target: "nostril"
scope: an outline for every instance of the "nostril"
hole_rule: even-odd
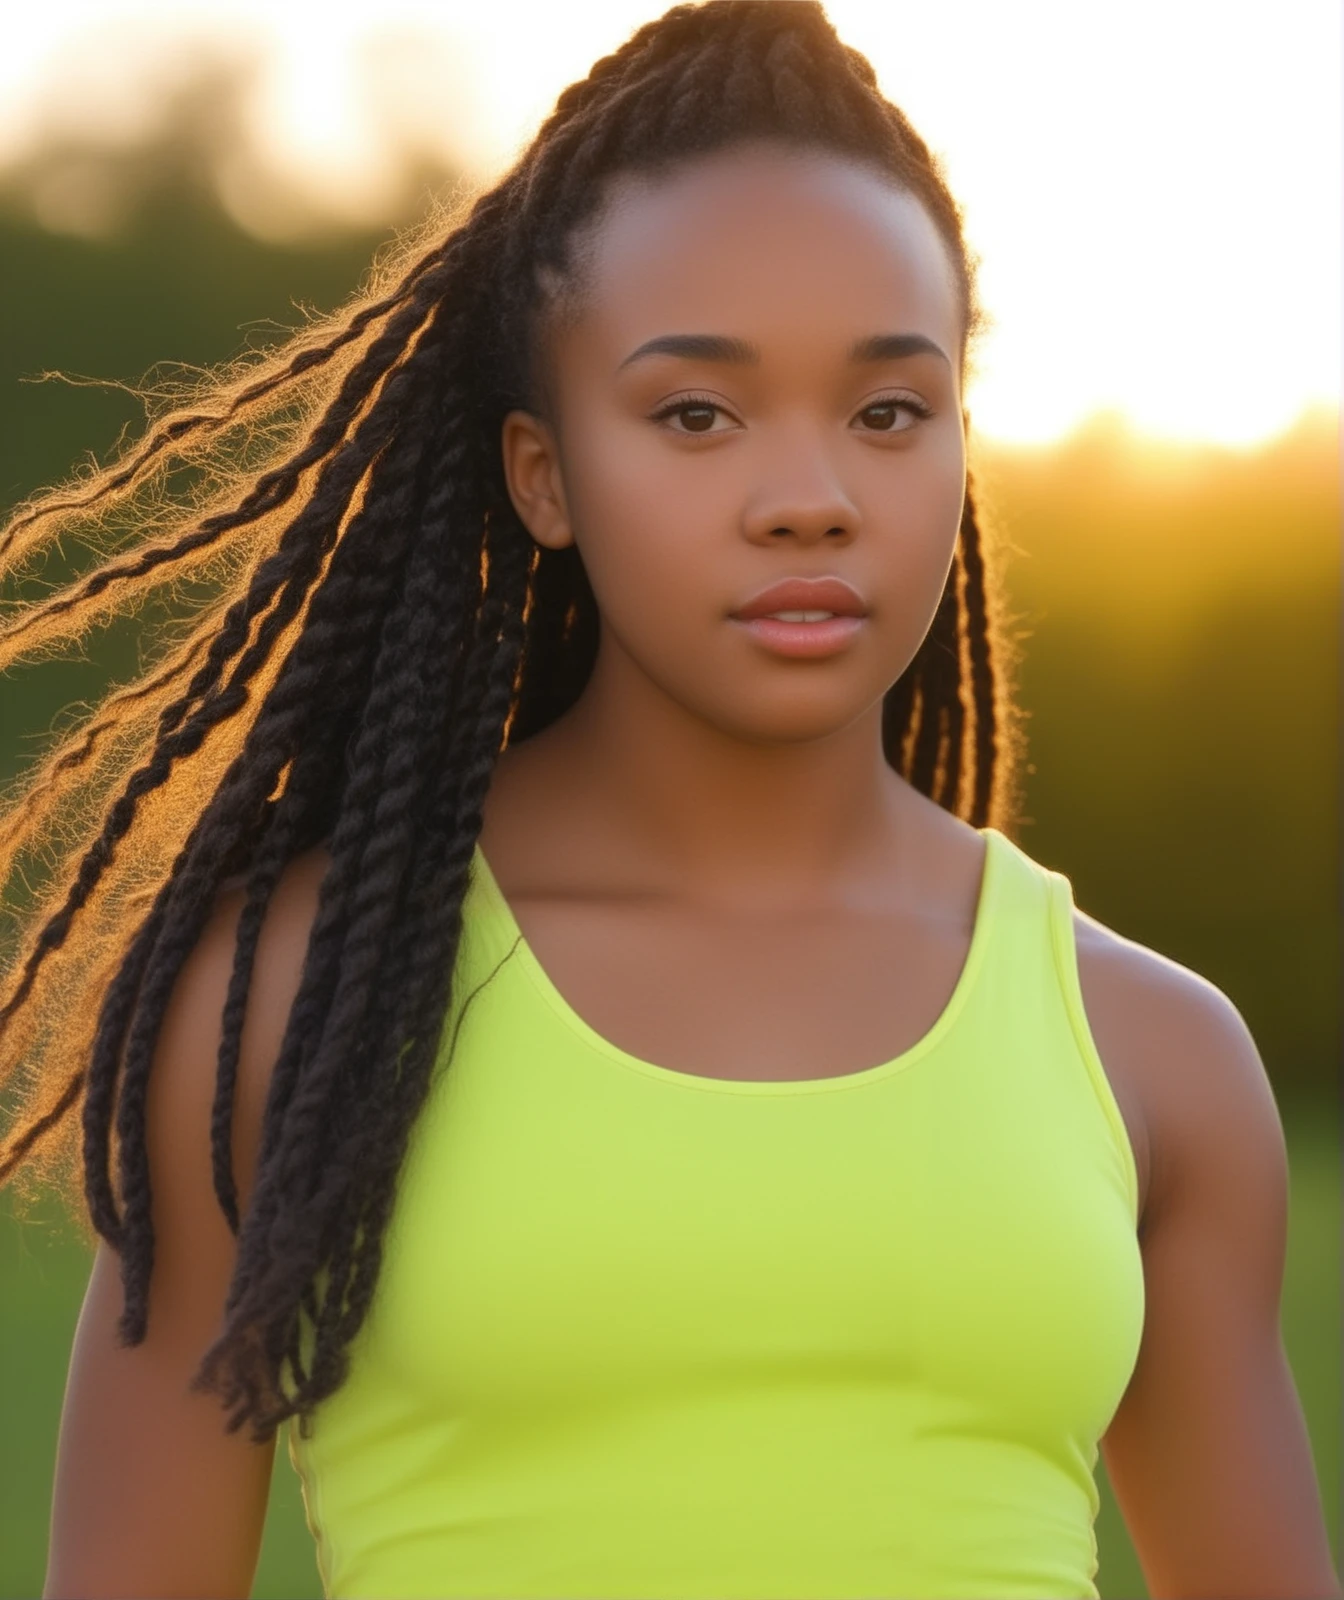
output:
[[[845,531],[842,527],[836,526],[829,528],[826,532],[826,537],[837,536],[844,537]]]

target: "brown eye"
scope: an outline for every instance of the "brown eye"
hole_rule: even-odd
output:
[[[872,404],[859,413],[866,426],[874,431],[894,431],[903,425],[900,419],[906,408],[894,400]]]
[[[932,416],[933,412],[927,404],[916,396],[907,394],[872,402],[861,410],[856,417],[866,431],[881,432],[907,432]]]
[[[726,431],[716,425],[721,415],[727,416],[722,407],[714,401],[704,398],[687,398],[665,404],[653,414],[652,418],[675,431],[703,435],[708,433]]]

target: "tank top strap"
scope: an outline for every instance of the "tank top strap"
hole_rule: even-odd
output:
[[[520,936],[511,912],[503,898],[483,853],[478,844],[473,851],[463,903],[463,946],[458,965],[464,977],[478,977],[510,954]]]
[[[1047,871],[1025,854],[1009,837],[991,826],[979,830],[986,846],[983,876],[970,950],[963,978],[974,977],[965,1000],[969,1011],[996,1014],[1001,1025],[1006,1018],[1037,1018],[1060,1004],[1052,950],[1052,890]]]
[[[1139,1215],[1139,1187],[1136,1158],[1119,1105],[1087,1019],[1080,982],[1074,920],[1075,904],[1071,880],[1062,873],[1041,867],[1048,895],[1052,954],[1060,999],[1069,1024],[1071,1034],[1110,1130],[1122,1164],[1125,1188],[1136,1227]]]
[[[1046,880],[1053,875],[1029,856],[1007,835],[992,826],[980,830],[993,857],[992,868],[994,875],[993,916],[1001,923],[1021,927],[1028,923],[1036,923],[1043,931],[1048,911],[1049,888]],[[987,858],[986,871],[992,869]]]
[[[1034,1056],[1042,1072],[1079,1072],[1104,1120],[1134,1218],[1138,1212],[1137,1167],[1125,1123],[1087,1020],[1080,982],[1074,923],[1075,900],[1070,878],[1036,861],[1005,835],[988,828],[983,830],[996,854],[995,892],[989,908],[991,925],[986,931],[984,958],[986,969],[976,995],[983,1018],[993,1013],[1002,1029],[1007,1018],[1036,1035],[1042,1047]]]

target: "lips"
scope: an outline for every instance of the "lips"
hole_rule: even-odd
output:
[[[857,591],[836,576],[814,578],[787,578],[757,593],[731,615],[731,621],[768,654],[779,657],[813,661],[834,657],[847,650],[864,628],[867,609]]]
[[[803,613],[824,612],[834,617],[864,617],[868,610],[858,592],[837,576],[815,578],[792,577],[778,582],[759,592],[730,614],[736,621],[749,622],[786,613]],[[796,619],[803,626],[820,626],[820,621]]]

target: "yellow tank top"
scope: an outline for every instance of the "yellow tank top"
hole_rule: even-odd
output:
[[[317,1409],[311,1438],[289,1437],[328,1596],[545,1597],[702,1600],[706,1597],[1095,1597],[1096,1446],[1123,1395],[1136,1360],[1144,1312],[1135,1169],[1124,1126],[1087,1027],[1078,984],[1068,879],[1037,864],[996,829],[982,829],[987,853],[970,952],[947,1007],[927,1035],[894,1060],[840,1077],[742,1082],[701,1077],[638,1060],[604,1040],[567,1005],[529,950],[479,851],[474,862],[454,991],[433,1089],[412,1134],[374,1301],[341,1389]]]

